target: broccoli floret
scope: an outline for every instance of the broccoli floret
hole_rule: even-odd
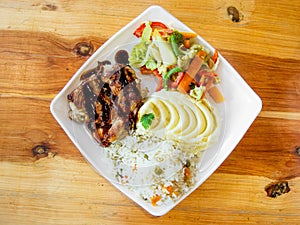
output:
[[[175,55],[178,56],[180,54],[179,50],[179,46],[183,44],[184,40],[184,39],[183,35],[179,32],[177,31],[173,31],[169,38],[170,40],[171,45]]]
[[[179,45],[183,44],[184,40],[184,39],[183,35],[179,32],[177,31],[173,31],[171,35],[170,34],[170,38],[171,42],[174,42]]]

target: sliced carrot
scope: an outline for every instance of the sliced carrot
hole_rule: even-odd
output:
[[[184,39],[184,40],[183,44],[185,48],[189,49],[191,46],[191,44],[190,39]]]
[[[156,206],[158,201],[160,201],[161,197],[161,196],[156,194],[156,195],[151,197],[151,202],[153,206]]]
[[[170,185],[166,187],[165,188],[171,196],[172,192],[173,194],[173,187]]]
[[[195,56],[188,68],[186,72],[187,73],[193,78],[194,78],[197,73],[200,69],[203,61],[199,56]]]
[[[218,58],[218,51],[215,50],[214,54],[211,58],[214,63],[215,64]]]
[[[191,172],[189,168],[188,167],[184,167],[184,176],[186,179],[190,179],[191,177]]]
[[[198,54],[198,56],[204,59],[205,58],[207,54],[204,50],[200,50]]]
[[[192,77],[187,73],[185,73],[181,81],[178,86],[178,90],[183,93],[189,92],[190,91],[190,87],[189,87],[193,79],[193,77]]]
[[[220,103],[224,101],[224,97],[220,91],[216,86],[211,87],[208,91],[207,91],[212,98],[213,98],[216,103]]]
[[[189,39],[198,37],[197,36],[197,34],[192,32],[189,32],[181,31],[179,32],[183,35],[184,39]]]
[[[183,93],[191,91],[190,90],[190,85],[191,83],[194,79],[197,73],[200,69],[203,61],[199,56],[195,56],[195,57],[191,63],[188,69],[181,80],[178,86],[178,90]]]

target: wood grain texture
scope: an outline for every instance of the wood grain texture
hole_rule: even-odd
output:
[[[280,1],[259,1],[221,0],[202,3],[195,1],[185,2],[172,0],[160,1],[135,1],[135,5],[128,1],[116,1],[113,5],[106,1],[94,1],[88,4],[82,0],[26,1],[14,1],[2,0],[0,4],[0,179],[0,224],[189,224],[298,224],[300,220],[300,158],[299,154],[300,138],[300,19],[299,15],[300,5],[298,0]],[[104,43],[107,39],[153,3],[161,5],[218,49],[262,99],[263,103],[262,111],[233,152],[206,182],[165,216],[157,218],[151,216],[117,190],[112,185],[93,170],[81,155],[51,115],[49,110],[50,102],[91,54]],[[287,180],[290,191],[275,198],[268,197],[265,188],[270,184]],[[239,23],[233,23],[227,14],[227,6],[235,6],[243,16]],[[48,155],[41,158],[34,155],[32,149],[39,145],[47,147]],[[91,48],[86,57],[78,54],[78,44],[87,45]]]

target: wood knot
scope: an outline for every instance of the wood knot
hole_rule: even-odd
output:
[[[227,13],[230,18],[231,18],[232,22],[240,22],[242,19],[243,18],[242,15],[237,8],[233,6],[229,6],[228,8],[227,6]]]
[[[33,156],[38,158],[39,159],[45,157],[47,157],[49,153],[50,148],[46,145],[42,144],[41,145],[37,145],[34,147],[32,149]]]
[[[49,11],[55,11],[57,8],[57,6],[53,4],[47,3],[49,4],[46,4],[42,6],[42,10]]]
[[[94,49],[93,45],[91,43],[85,42],[80,42],[78,43],[77,43],[73,49],[73,50],[77,55],[87,57],[85,56],[90,56],[92,53]]]
[[[268,184],[265,188],[266,193],[267,191],[267,196],[272,198],[276,198],[276,197],[289,192],[290,190],[289,186],[287,181],[284,181],[280,182],[275,182]]]
[[[295,152],[297,156],[300,156],[300,146],[296,146],[295,148]]]

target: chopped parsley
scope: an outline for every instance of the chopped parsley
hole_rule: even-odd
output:
[[[149,156],[146,154],[145,153],[144,158],[147,160],[149,160]]]
[[[149,114],[145,114],[141,117],[140,121],[142,125],[145,129],[148,129],[149,128],[151,124],[153,119],[154,119],[154,114],[152,113],[147,113]]]

